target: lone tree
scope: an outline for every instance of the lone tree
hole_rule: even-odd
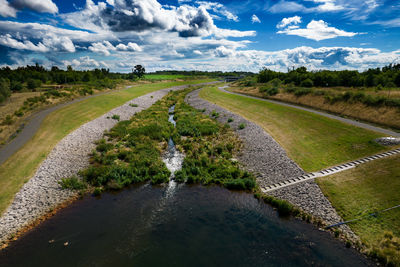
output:
[[[145,73],[145,68],[141,65],[137,65],[133,68],[135,69],[132,69],[132,74],[133,72],[134,76],[138,77],[139,79],[143,77]]]

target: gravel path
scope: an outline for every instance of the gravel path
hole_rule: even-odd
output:
[[[83,169],[89,165],[89,154],[95,147],[94,142],[102,138],[104,131],[111,129],[118,121],[110,119],[113,115],[119,115],[121,120],[125,120],[129,119],[136,113],[148,108],[153,104],[164,96],[171,90],[180,90],[188,86],[178,86],[150,93],[127,102],[123,105],[112,110],[102,116],[83,125],[68,135],[57,144],[48,156],[42,163],[34,175],[22,188],[16,195],[12,203],[0,219],[0,246],[19,231],[35,222],[39,218],[46,215],[53,209],[72,198],[76,197],[77,193],[67,190],[62,190],[57,182],[62,178],[69,177],[76,174],[79,170]],[[128,105],[132,103],[138,105],[138,107],[132,107]]]
[[[309,108],[307,108],[300,106],[279,101],[262,98],[257,97],[229,91],[225,90],[226,87],[220,87],[219,89],[222,91],[226,93],[233,94],[241,96],[259,100],[272,103],[297,109],[310,112],[326,117],[333,119],[362,128],[395,137],[400,137],[400,132],[391,131],[391,130],[378,127],[365,123],[360,122],[355,120],[345,118],[327,113],[319,111]]]
[[[254,173],[260,186],[264,186],[283,181],[303,175],[305,172],[294,162],[289,158],[283,148],[267,133],[258,125],[249,121],[238,115],[226,110],[199,97],[199,89],[187,95],[186,101],[192,106],[198,109],[206,109],[205,113],[209,114],[214,110],[219,113],[218,121],[222,123],[227,123],[228,118],[234,119],[230,124],[231,128],[237,133],[243,142],[244,146],[238,159],[244,166],[248,170]],[[279,198],[287,200],[307,212],[323,220],[326,224],[331,224],[343,221],[342,220],[326,197],[324,196],[319,187],[313,180],[305,183],[295,185],[279,190],[271,192],[270,194]],[[353,242],[359,240],[346,224],[341,226],[341,228]],[[239,129],[239,125],[243,123],[247,126],[243,129]]]

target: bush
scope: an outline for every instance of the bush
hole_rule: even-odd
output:
[[[63,178],[58,182],[61,186],[63,189],[78,190],[82,190],[86,188],[87,187],[86,183],[82,181],[78,178],[75,176],[68,178]]]
[[[247,126],[243,123],[242,122],[239,126],[239,128],[240,130],[245,128]]]
[[[13,120],[11,115],[7,115],[6,117],[1,124],[2,125],[12,125],[14,122],[14,120]]]
[[[27,82],[27,88],[31,90],[33,90],[41,86],[41,81],[36,79],[28,79]]]
[[[228,118],[227,122],[229,123],[233,122],[233,119],[232,118]]]
[[[308,78],[306,79],[302,81],[301,80],[300,86],[303,87],[312,87],[314,84],[312,80]]]
[[[219,117],[219,113],[214,110],[213,110],[211,114],[212,117],[217,118]]]
[[[22,109],[15,111],[14,114],[15,115],[18,117],[22,117],[24,114],[21,110]]]
[[[120,116],[115,114],[111,117],[111,118],[118,121],[120,120]]]

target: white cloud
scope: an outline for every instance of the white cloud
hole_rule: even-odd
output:
[[[261,23],[260,19],[254,14],[253,14],[251,18],[252,23]]]
[[[216,13],[222,15],[228,19],[236,22],[240,20],[239,19],[237,15],[235,15],[226,9],[226,7],[220,3],[203,1],[196,1],[196,4],[205,8],[208,10],[211,10]]]
[[[226,48],[225,46],[221,46],[217,48],[216,48],[214,52],[215,56],[218,57],[231,57],[235,55],[235,51],[232,49]]]
[[[109,66],[106,62],[102,61],[98,61],[88,56],[83,56],[78,59],[68,60],[63,60],[62,63],[63,63],[65,67],[70,65],[74,68],[81,69],[91,69],[95,68],[104,67],[108,68]]]
[[[293,24],[296,25],[302,22],[301,19],[301,17],[297,16],[292,16],[294,17],[284,18],[282,19],[280,23],[278,23],[276,27],[279,28],[285,28],[286,26],[293,25]]]
[[[344,31],[333,27],[328,26],[328,24],[322,20],[317,21],[313,20],[304,28],[287,28],[283,30],[276,32],[280,34],[293,35],[300,36],[305,38],[315,40],[317,41],[339,37],[351,37],[356,35],[359,33],[349,32]]]
[[[44,44],[40,42],[36,45],[32,43],[33,42],[27,40],[21,41],[19,41],[13,38],[10,34],[5,34],[7,35],[1,35],[0,38],[0,43],[1,45],[16,49],[23,50],[27,50],[39,52],[46,52],[49,50]]]
[[[0,16],[7,17],[16,17],[17,10],[11,6],[10,5],[7,0],[0,0]]]
[[[218,28],[214,23],[212,16],[208,13],[207,9],[215,9],[221,14],[232,20],[238,20],[237,16],[223,9],[221,4],[209,2],[199,1],[200,5],[198,7],[187,5],[182,5],[178,7],[172,6],[162,6],[157,0],[146,0],[136,1],[120,0],[116,1],[112,7],[103,2],[96,4],[91,0],[87,0],[85,9],[70,13],[60,15],[67,23],[78,28],[82,28],[99,33],[111,32],[115,34],[126,33],[131,33],[140,34],[147,31],[161,31],[178,32],[181,37],[191,37],[200,36],[204,37],[213,35],[217,35],[227,37],[230,32],[233,38],[239,36],[238,31]],[[240,33],[240,36],[253,36],[254,32],[249,31]]]
[[[135,43],[131,42],[130,42],[126,45],[121,43],[115,46],[113,45],[108,41],[104,41],[102,42],[92,43],[88,48],[89,50],[93,52],[102,54],[106,56],[112,55],[110,51],[130,51],[128,52],[142,51],[142,48]]]
[[[268,9],[271,13],[288,13],[304,11],[307,9],[302,5],[295,2],[281,0],[279,2]]]
[[[37,12],[54,14],[58,13],[58,8],[56,4],[50,0],[13,0],[12,5],[16,8],[20,10],[21,9],[27,8]]]
[[[142,48],[135,43],[130,42],[126,45],[122,44],[122,43],[117,45],[116,47],[118,51],[133,51],[131,52],[138,51],[142,51]]]

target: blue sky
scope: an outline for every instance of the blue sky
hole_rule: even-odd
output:
[[[167,69],[190,70],[257,71],[264,67],[284,71],[291,67],[305,66],[309,69],[355,69],[362,70],[400,62],[400,1],[368,0],[279,0],[261,1],[255,0],[213,1],[179,0],[70,0],[0,0],[0,66],[16,67],[29,64],[39,63],[49,67],[54,65],[64,68],[69,65],[76,69],[109,68],[113,71],[129,72],[135,64],[143,64],[148,71]]]

